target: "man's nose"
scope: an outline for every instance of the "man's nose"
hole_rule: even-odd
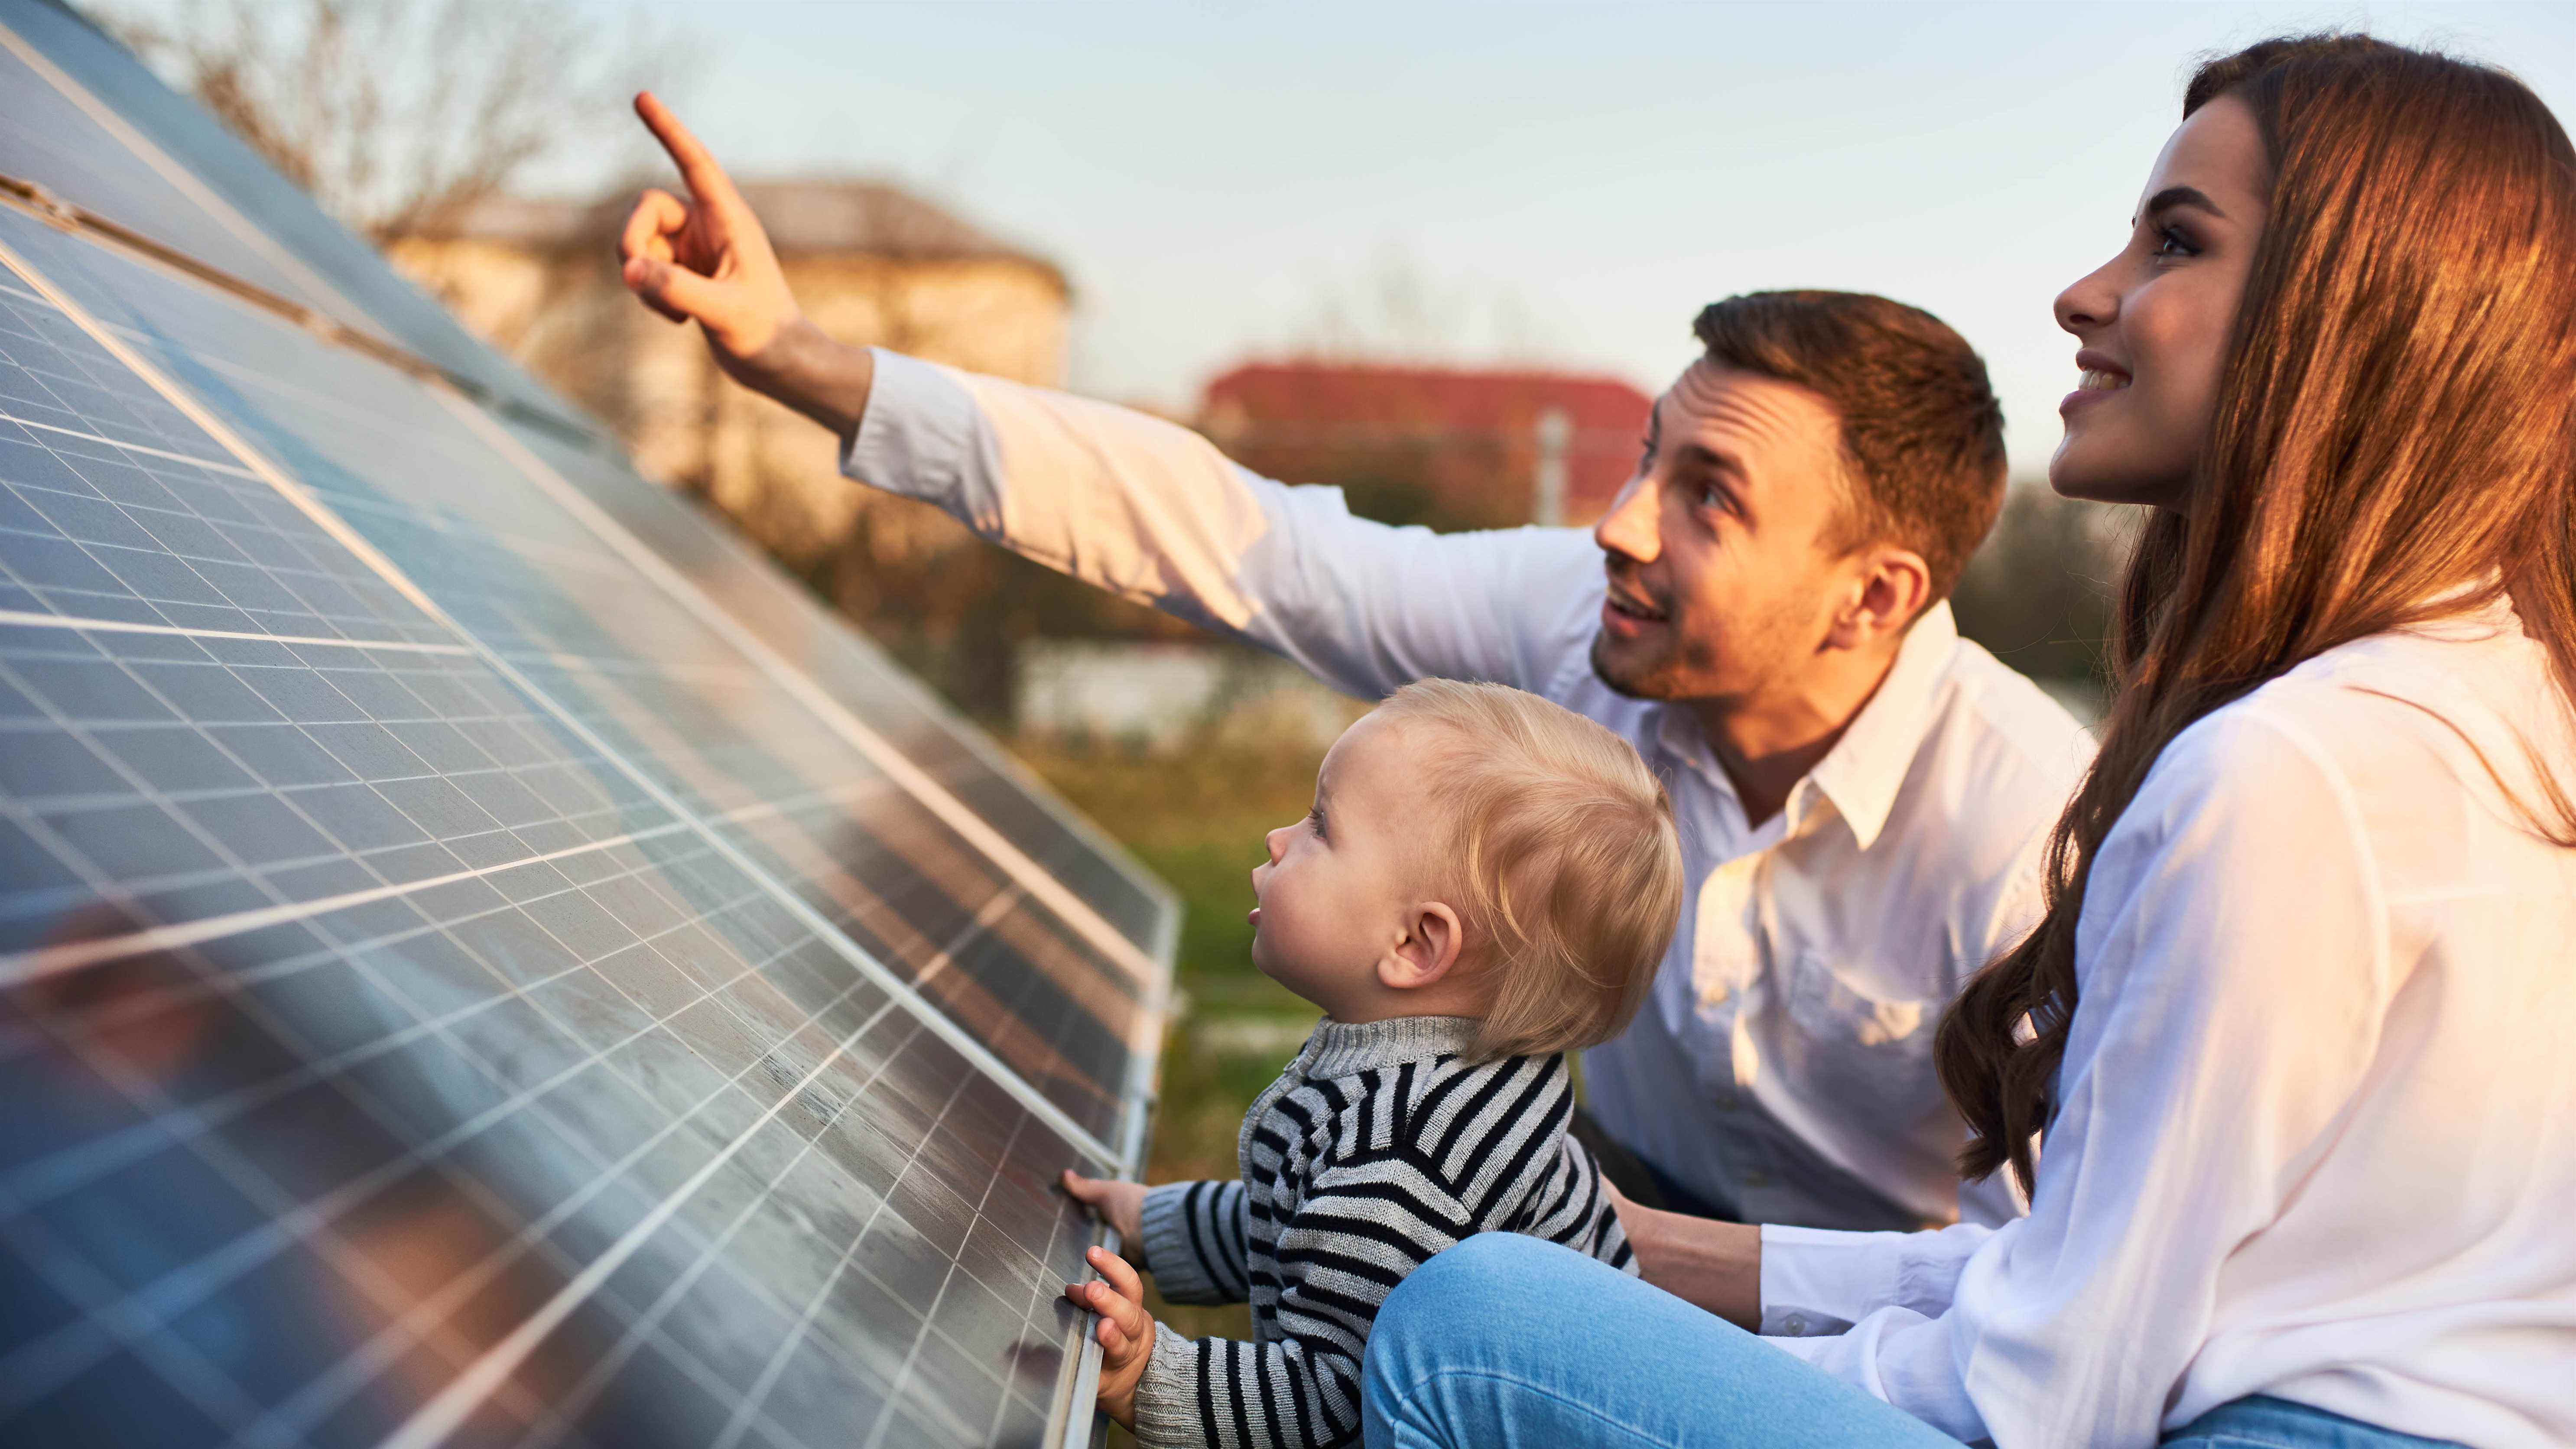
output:
[[[1641,471],[1627,482],[1593,531],[1596,543],[1607,554],[1623,556],[1638,563],[1651,563],[1660,552],[1658,520],[1659,489],[1650,474]]]

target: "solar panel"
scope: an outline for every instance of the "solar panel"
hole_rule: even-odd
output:
[[[120,46],[51,0],[0,0],[0,47],[43,71],[41,88],[10,76],[11,110],[44,108],[44,131],[78,156],[72,169],[9,174],[40,182],[67,200],[97,207],[112,219],[366,334],[397,339],[409,351],[496,399],[580,432],[594,430],[584,416],[509,361],[479,343],[438,303],[385,266],[371,247],[332,221],[306,196],[192,102],[171,92]],[[140,187],[120,188],[125,206],[105,201],[87,170],[135,173],[139,163],[171,188],[164,198],[148,198]],[[213,234],[247,238],[273,270],[243,260]]]
[[[0,209],[0,1088],[18,1108],[0,1123],[0,1437],[17,1443],[1038,1444],[1088,1434],[1079,1324],[1053,1293],[1098,1232],[1050,1188],[1059,1169],[1134,1170],[1169,958],[1170,897],[792,588],[611,457],[526,415],[494,416],[454,391],[92,237]]]

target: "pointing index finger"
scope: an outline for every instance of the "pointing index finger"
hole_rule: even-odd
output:
[[[701,143],[650,90],[638,94],[633,105],[638,115],[672,159],[693,196],[702,203],[732,209],[742,204],[725,171]]]

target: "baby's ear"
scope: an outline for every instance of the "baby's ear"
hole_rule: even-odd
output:
[[[1458,913],[1444,902],[1426,901],[1411,906],[1395,938],[1378,962],[1378,975],[1382,986],[1396,990],[1419,989],[1443,980],[1457,961],[1463,949],[1463,927]]]

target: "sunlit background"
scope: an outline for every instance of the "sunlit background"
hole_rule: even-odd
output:
[[[1586,521],[1625,474],[1647,399],[1693,356],[1687,324],[1701,303],[1741,290],[1805,285],[1878,291],[1938,312],[1985,352],[2006,404],[2016,499],[1958,599],[1963,628],[2083,710],[2099,701],[2098,648],[2120,529],[2037,488],[2074,370],[2049,299],[2114,248],[2196,58],[2281,31],[2350,27],[2506,64],[2565,116],[2576,99],[2576,5],[1979,5],[791,3],[787,0],[98,0],[90,6],[495,342],[618,430],[646,470],[731,520],[980,719],[1181,888],[1190,907],[1180,969],[1190,999],[1168,1056],[1156,1175],[1230,1175],[1236,1120],[1312,1016],[1248,969],[1242,911],[1262,829],[1303,811],[1320,747],[1355,709],[1262,659],[1000,557],[939,516],[841,481],[820,432],[722,381],[689,335],[649,318],[617,288],[607,242],[636,187],[665,174],[622,104],[637,86],[659,88],[740,178],[773,228],[807,309],[836,335],[1149,408],[1204,430],[1247,463],[1295,480],[1341,484],[1364,513],[1443,528]],[[1175,1312],[1194,1332],[1225,1327],[1224,1316]]]

